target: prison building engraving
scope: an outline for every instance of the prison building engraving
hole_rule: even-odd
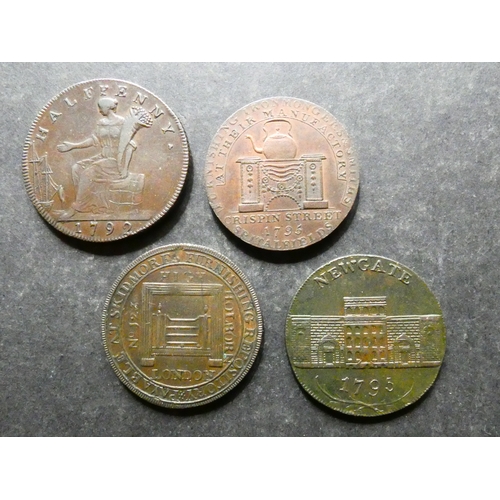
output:
[[[318,316],[298,315],[290,317],[291,327],[292,362],[299,367],[351,367],[355,368],[374,367],[414,367],[437,366],[440,362],[439,341],[442,329],[442,317],[438,315],[416,315],[386,316],[387,302],[386,297],[344,297],[344,316]]]

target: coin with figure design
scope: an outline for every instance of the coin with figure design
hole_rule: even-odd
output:
[[[102,79],[79,83],[64,90],[52,99],[39,113],[31,128],[25,144],[23,160],[23,174],[29,197],[43,218],[57,229],[70,236],[96,242],[116,240],[136,233],[151,225],[167,212],[174,203],[182,188],[188,170],[188,146],[181,123],[167,105],[152,93],[132,83],[113,79]]]
[[[305,390],[314,398],[332,409],[351,415],[371,417],[395,412],[417,401],[433,384],[439,372],[445,351],[445,328],[441,309],[435,297],[423,281],[414,271],[391,259],[370,255],[353,255],[333,260],[315,271],[303,284],[293,299],[287,318],[286,331],[286,345],[289,359],[296,378]]]
[[[344,128],[329,112],[317,105],[298,98],[277,97],[258,101],[245,106],[226,120],[214,136],[207,155],[205,176],[209,201],[216,215],[229,230],[245,242],[264,249],[283,251],[303,248],[321,240],[337,228],[351,210],[357,194],[359,181],[359,168],[350,140]]]
[[[179,244],[159,247],[141,256],[128,266],[114,284],[105,304],[102,325],[103,340],[107,356],[117,376],[129,389],[142,398],[156,405],[173,408],[185,408],[209,403],[224,395],[238,384],[250,369],[258,353],[262,336],[262,318],[254,290],[242,272],[226,258],[215,251],[200,246]]]

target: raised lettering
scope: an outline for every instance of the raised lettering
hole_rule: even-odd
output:
[[[62,115],[62,113],[58,113],[54,111],[50,111],[49,114],[50,118],[53,124],[54,123],[57,121],[58,117]]]
[[[145,101],[148,97],[147,95],[144,95],[139,92],[137,92],[137,94],[135,98],[134,97],[134,102],[136,102],[141,105],[143,105]]]
[[[164,114],[164,112],[156,103],[155,106],[150,112],[156,120],[159,117]]]
[[[93,94],[93,87],[90,87],[83,89],[84,95],[84,99],[87,100],[91,99]]]
[[[382,268],[380,259],[378,259],[370,270],[382,273],[386,273],[386,271]]]
[[[117,97],[126,97],[127,93],[127,87],[125,86],[119,86],[118,94],[117,92],[115,95]]]
[[[78,102],[75,100],[71,102],[67,96],[64,100],[64,102],[70,107],[72,107]]]
[[[166,132],[175,133],[175,131],[171,123],[169,120],[168,126],[161,129],[164,134],[168,133]]]

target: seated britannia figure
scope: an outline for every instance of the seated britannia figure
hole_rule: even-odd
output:
[[[103,117],[98,121],[94,134],[82,141],[75,143],[65,141],[56,147],[60,153],[64,153],[72,150],[93,147],[97,148],[97,154],[77,162],[72,167],[72,178],[76,192],[76,198],[69,210],[63,213],[59,220],[70,219],[77,212],[107,214],[110,209],[110,198],[109,187],[111,182],[126,179],[129,175],[129,167],[132,156],[137,146],[133,140],[134,135],[142,127],[151,128],[153,121],[151,115],[141,107],[131,107],[129,115],[125,118],[116,113],[118,101],[110,97],[102,97],[98,102],[98,110]]]

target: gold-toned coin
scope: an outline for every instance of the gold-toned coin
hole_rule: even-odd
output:
[[[445,329],[442,312],[436,299],[424,282],[412,270],[390,259],[369,255],[352,255],[333,260],[315,271],[303,284],[294,298],[287,318],[286,343],[289,359],[297,380],[310,395],[332,409],[356,416],[377,416],[395,412],[417,401],[433,384],[438,374],[445,352]]]
[[[206,165],[206,185],[211,206],[222,223],[233,233],[245,242],[264,249],[284,251],[306,247],[326,237],[342,222],[352,208],[358,190],[359,178],[358,165],[348,136],[342,125],[326,110],[315,104],[297,98],[277,97],[262,100],[249,104],[229,117],[215,135],[209,148]]]
[[[69,87],[53,98],[39,113],[30,130],[25,146],[23,161],[23,174],[27,191],[38,212],[53,226],[68,235],[88,241],[102,242],[120,239],[138,232],[152,224],[165,214],[174,203],[182,188],[188,170],[188,147],[183,129],[178,119],[165,103],[150,92],[132,83],[113,79],[104,79],[83,82]]]
[[[211,402],[227,393],[239,383],[251,367],[258,353],[262,336],[262,318],[254,290],[242,272],[226,258],[215,251],[200,246],[179,244],[159,247],[136,259],[118,278],[107,298],[103,313],[102,332],[106,354],[117,376],[130,390],[145,400],[164,407],[177,408],[193,407]]]

